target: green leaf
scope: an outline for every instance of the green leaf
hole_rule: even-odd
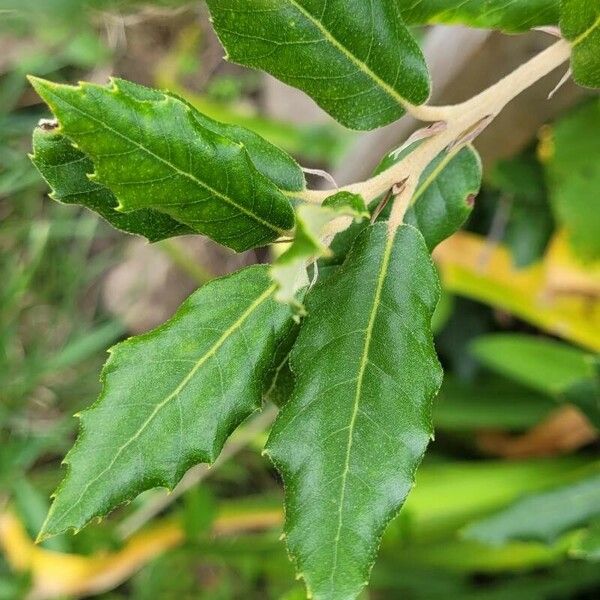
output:
[[[305,179],[301,168],[289,155],[254,132],[241,126],[232,124],[222,123],[208,117],[197,110],[188,102],[184,99],[167,91],[160,91],[145,87],[122,79],[114,78],[113,80],[118,86],[121,91],[140,101],[161,101],[167,96],[174,98],[186,104],[197,122],[203,127],[234,142],[242,143],[247,151],[256,169],[276,184],[281,190],[290,191],[299,191],[305,188]]]
[[[477,152],[469,145],[455,154],[442,153],[433,160],[424,171],[405,217],[405,222],[418,228],[423,236],[429,249],[433,250],[439,243],[456,232],[465,222],[473,210],[475,197],[478,193],[481,185],[482,171],[481,163]],[[320,273],[325,276],[332,272],[327,267],[341,264],[356,237],[367,225],[358,222],[336,236],[330,247],[333,253],[333,258],[321,261]],[[392,152],[385,156],[375,171],[377,174],[391,167],[416,148],[416,143],[401,152]],[[384,220],[388,218],[393,202],[389,202],[377,219]],[[373,202],[369,208],[374,211],[381,198]]]
[[[445,377],[434,411],[435,427],[451,431],[466,431],[480,429],[504,429],[522,431],[533,427],[549,415],[556,407],[555,403],[548,397],[501,377],[483,377],[472,382],[465,383],[455,377]]]
[[[595,0],[560,0],[560,24],[562,35],[572,43],[571,67],[574,80],[580,85],[592,88],[600,88],[600,4]]]
[[[132,96],[129,88],[124,93],[115,80],[109,88],[85,83],[77,87],[55,84],[32,77],[32,83],[39,94],[48,104],[60,122],[62,132],[92,159],[96,170],[93,180],[109,188],[119,201],[118,209],[127,212],[149,208],[157,210],[237,251],[269,243],[292,228],[294,224],[294,213],[289,201],[270,180],[256,169],[244,145],[233,141],[201,125],[192,109],[179,99],[164,95],[161,100],[139,100]]]
[[[66,459],[69,472],[60,486],[40,536],[44,538],[71,528],[78,530],[95,517],[103,516],[116,506],[133,498],[142,491],[159,486],[172,488],[192,465],[215,460],[228,436],[249,415],[260,407],[263,382],[277,344],[289,325],[290,309],[274,300],[275,289],[266,266],[256,266],[211,282],[190,296],[170,321],[151,332],[128,340],[114,347],[102,375],[103,390],[96,403],[81,414],[80,437]]]
[[[460,229],[473,210],[475,198],[480,190],[482,174],[481,162],[477,153],[472,147],[466,147],[456,154],[442,153],[435,158],[424,171],[417,189],[412,199],[410,207],[405,216],[405,222],[419,228],[431,252],[440,243]]]
[[[345,191],[341,191],[326,198],[323,203],[322,206],[343,215],[352,216],[356,218],[368,218],[370,216],[362,196]]]
[[[512,253],[514,265],[520,268],[527,266],[541,259],[544,255],[554,229],[554,220],[552,215],[548,191],[546,186],[544,169],[531,149],[510,159],[498,161],[490,175],[490,182],[502,194],[501,199],[510,203],[510,214],[505,227],[504,242]]]
[[[512,540],[531,541],[541,541],[549,544],[556,540],[560,534],[584,524],[600,514],[600,475],[596,474],[580,481],[544,492],[520,499],[505,509],[491,516],[471,524],[464,531],[464,537],[492,545],[500,545]]]
[[[562,393],[561,398],[564,402],[570,403],[578,407],[588,418],[591,423],[600,431],[600,359],[597,355],[592,361],[593,362],[594,374],[589,377],[575,382]]]
[[[87,175],[93,172],[93,163],[87,156],[73,146],[71,142],[59,132],[38,127],[33,133],[33,152],[32,161],[52,189],[51,198],[67,204],[80,204],[98,213],[114,227],[125,232],[144,236],[151,242],[194,232],[188,227],[179,223],[167,215],[153,210],[141,210],[128,213],[121,213],[116,210],[118,202],[113,194],[105,187],[89,179]]]
[[[471,353],[487,367],[533,389],[552,395],[561,393],[580,380],[593,376],[594,372],[590,354],[558,341],[524,334],[491,334],[477,338],[471,346]]]
[[[558,24],[559,16],[559,0],[513,0],[509,2],[500,3],[495,0],[427,0],[397,0],[400,6],[403,18],[409,25],[436,24],[465,25],[471,27],[477,27],[489,29],[499,29],[509,32],[521,32],[540,26]]]
[[[307,263],[331,253],[323,241],[324,230],[331,221],[341,217],[346,217],[351,220],[362,220],[370,216],[366,208],[364,201],[360,196],[346,192],[341,192],[326,199],[322,205],[312,204],[301,204],[297,210],[297,223],[294,241],[291,245],[273,264],[271,270],[272,277],[278,285],[277,299],[282,302],[296,303],[296,292],[308,284]]]
[[[422,104],[429,96],[429,79],[426,65],[419,47],[403,22],[397,0],[378,0],[374,2],[339,0],[208,0],[214,27],[231,60],[247,66],[264,70],[285,82],[304,91],[341,124],[353,129],[372,129],[394,122],[404,114],[406,104]]]
[[[398,512],[412,486],[414,473],[432,435],[431,402],[440,385],[442,374],[432,343],[431,317],[439,297],[439,283],[425,243],[415,228],[404,225],[389,237],[385,222],[368,227],[358,238],[344,265],[325,281],[316,285],[306,296],[307,315],[291,355],[291,367],[296,379],[294,394],[276,420],[265,451],[283,476],[286,489],[286,518],[285,533],[288,549],[311,596],[323,600],[355,597],[367,581],[384,528]]]
[[[294,377],[289,365],[289,356],[297,338],[302,324],[295,320],[291,320],[288,331],[283,335],[275,351],[270,370],[266,376],[264,382],[264,390],[263,395],[264,399],[274,403],[277,406],[281,408],[291,396],[294,385]]]
[[[581,257],[588,260],[600,258],[600,135],[595,134],[600,130],[600,100],[596,99],[572,111],[554,126],[549,156],[546,166],[551,201],[556,220],[567,228],[572,246]]]
[[[570,555],[574,557],[586,560],[592,562],[600,562],[600,520],[597,520],[592,523],[588,529],[583,532],[574,543],[570,550]]]
[[[492,334],[477,338],[471,346],[471,353],[487,367],[505,376],[530,388],[553,397],[556,401],[572,403],[582,410],[594,425],[600,428],[600,369],[594,356],[581,350],[557,341],[520,334]]]

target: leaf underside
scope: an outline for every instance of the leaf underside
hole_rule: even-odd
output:
[[[350,9],[347,0],[208,0],[214,27],[231,61],[269,72],[280,80],[304,91],[341,124],[353,129],[373,129],[390,123],[403,116],[405,104],[422,104],[429,96],[429,79],[426,65],[419,47],[403,22],[397,0],[378,0],[374,2],[353,2]]]
[[[317,285],[306,297],[307,316],[291,354],[291,367],[295,377],[294,394],[277,418],[265,450],[283,476],[286,490],[286,542],[299,574],[304,578],[310,595],[319,599],[354,598],[366,583],[385,526],[397,513],[413,484],[413,476],[432,434],[431,403],[441,383],[442,372],[433,349],[430,321],[439,297],[439,283],[426,246],[417,230],[404,224],[393,236],[386,236],[387,226],[383,223],[368,227],[358,238],[344,265],[325,281]]]
[[[111,190],[119,202],[118,210],[128,212],[143,209],[157,210],[224,245],[238,251],[269,243],[292,228],[294,224],[294,212],[288,200],[271,180],[257,170],[245,146],[228,138],[201,124],[196,112],[189,105],[174,97],[162,94],[160,99],[149,99],[157,92],[146,90],[148,99],[140,99],[131,90],[140,90],[115,79],[110,87],[82,83],[79,87],[55,84],[32,78],[35,89],[50,107],[61,125],[60,131],[91,159],[95,168],[93,180]]]
[[[193,230],[162,213],[149,209],[134,211],[130,213],[123,213],[116,210],[118,202],[114,195],[105,187],[89,179],[87,175],[93,172],[93,162],[83,153],[74,147],[68,138],[54,130],[48,131],[37,127],[33,136],[33,152],[32,161],[52,189],[51,197],[57,201],[69,204],[80,204],[99,214],[114,227],[125,232],[145,236],[149,241],[154,242],[175,236],[193,233]]]
[[[274,300],[275,286],[271,281],[266,266],[255,266],[211,282],[190,296],[170,321],[151,332],[128,340],[114,347],[102,374],[103,390],[96,403],[80,415],[81,425],[79,438],[67,457],[68,473],[59,487],[40,537],[49,537],[71,528],[78,530],[95,517],[101,517],[118,505],[153,487],[173,488],[188,468],[197,463],[214,461],[228,436],[249,415],[260,407],[264,377],[268,373],[272,356],[284,332],[288,330],[291,315],[288,308]]]

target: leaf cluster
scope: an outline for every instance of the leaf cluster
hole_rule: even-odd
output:
[[[355,598],[367,583],[385,527],[401,508],[414,484],[415,474],[432,435],[432,403],[443,377],[433,344],[432,321],[441,291],[431,252],[466,222],[481,184],[481,162],[469,142],[469,129],[428,157],[426,139],[385,157],[374,178],[408,164],[424,164],[374,200],[351,189],[332,194],[321,204],[311,203],[302,169],[288,154],[248,129],[212,120],[176,95],[113,78],[107,86],[84,83],[72,87],[32,78],[33,87],[49,106],[56,120],[43,122],[34,134],[33,161],[59,202],[80,204],[100,214],[115,228],[155,241],[190,233],[202,234],[238,252],[284,240],[293,242],[271,267],[257,265],[209,283],[193,294],[162,327],[115,345],[102,373],[102,393],[94,405],[80,414],[80,437],[66,458],[67,474],[59,488],[39,538],[82,527],[145,490],[159,486],[172,489],[193,464],[215,461],[229,435],[269,397],[282,407],[264,449],[284,479],[286,495],[285,541],[296,569],[312,598],[333,599]],[[598,85],[598,15],[583,2],[513,2],[507,10],[497,10],[488,2],[429,2],[313,0],[208,0],[214,27],[231,60],[263,70],[306,92],[344,127],[363,130],[384,126],[425,104],[431,90],[427,66],[409,24],[460,23],[515,32],[559,23],[571,44],[574,76],[581,85]],[[475,527],[470,535],[493,537],[494,523]],[[584,385],[597,387],[596,372],[581,378]],[[580,398],[579,379],[567,391]],[[402,224],[391,218],[400,205]],[[560,492],[549,503],[564,501]]]

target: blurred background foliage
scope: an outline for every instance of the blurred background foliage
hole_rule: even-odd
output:
[[[24,81],[26,72],[68,82],[83,79],[102,82],[111,74],[173,90],[214,118],[247,126],[294,154],[303,165],[332,171],[356,159],[357,134],[341,130],[290,91],[259,74],[224,63],[201,2],[109,0],[0,0],[0,471],[0,599],[100,597],[106,599],[300,599],[304,595],[278,537],[282,520],[280,482],[260,451],[275,410],[272,406],[237,432],[214,469],[194,468],[171,496],[153,490],[77,536],[65,535],[35,547],[32,542],[48,507],[49,495],[61,476],[60,460],[77,434],[73,414],[93,401],[99,389],[98,375],[108,345],[164,321],[193,289],[215,276],[270,257],[267,250],[234,256],[204,240],[187,238],[150,245],[115,232],[90,212],[52,202],[28,157],[32,127],[48,113]],[[437,347],[447,375],[435,409],[436,436],[406,506],[387,531],[367,598],[523,599],[596,598],[600,595],[600,474],[598,431],[600,424],[600,209],[600,101],[561,89],[562,97],[550,119],[509,155],[483,156],[486,167],[484,186],[466,229],[441,246],[435,254],[445,290],[435,321]]]

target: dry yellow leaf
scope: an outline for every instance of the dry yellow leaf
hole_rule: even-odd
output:
[[[600,351],[600,267],[597,263],[592,265],[582,265],[573,258],[562,233],[554,239],[543,261],[524,269],[516,269],[513,265],[509,251],[503,246],[490,247],[486,239],[478,235],[466,232],[460,232],[441,244],[433,255],[440,270],[444,286],[448,291],[477,300],[506,311],[548,332],[595,351]]]

